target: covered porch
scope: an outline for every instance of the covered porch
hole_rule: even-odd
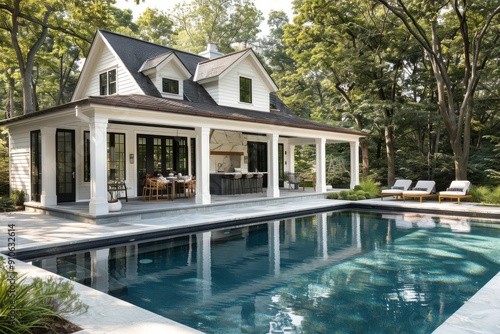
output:
[[[291,191],[283,185],[283,175],[295,172],[294,152],[297,145],[315,145],[316,155],[316,186],[314,193],[320,195],[327,192],[326,176],[325,145],[331,143],[348,143],[350,147],[351,164],[351,189],[359,182],[359,139],[363,134],[349,130],[291,118],[292,125],[272,121],[245,119],[228,116],[210,117],[185,111],[161,110],[157,108],[103,101],[90,99],[69,104],[45,114],[41,114],[30,122],[20,121],[10,127],[9,132],[14,143],[19,141],[21,130],[24,134],[28,123],[30,128],[28,157],[29,163],[29,183],[25,188],[30,196],[28,206],[34,208],[74,208],[78,212],[93,217],[102,217],[108,215],[108,181],[120,179],[124,181],[128,199],[140,199],[146,174],[164,174],[174,170],[178,173],[196,176],[196,193],[194,199],[183,199],[183,204],[161,202],[156,205],[168,207],[189,205],[194,206],[216,204],[224,198],[223,202],[237,202],[240,194],[234,191],[232,196],[219,196],[210,191],[210,183],[215,175],[231,172],[235,169],[250,174],[256,171],[265,174],[265,181],[260,192],[253,191],[252,198],[279,198],[298,194],[299,190]],[[143,202],[134,200],[135,206],[145,210],[152,207]],[[121,212],[126,212],[131,205],[125,204]],[[263,117],[270,113],[253,112]],[[287,120],[290,116],[285,115],[281,118]]]

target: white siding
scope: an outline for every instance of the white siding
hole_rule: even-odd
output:
[[[270,108],[269,90],[256,70],[249,57],[240,63],[228,73],[219,81],[218,98],[218,104],[225,106],[269,112]],[[240,102],[239,80],[240,76],[252,79],[252,104]]]
[[[217,104],[221,104],[219,102],[219,94],[218,90],[219,88],[218,81],[214,81],[204,84],[203,86],[205,89],[207,91]]]
[[[162,96],[170,98],[183,99],[183,79],[182,75],[173,65],[173,61],[171,61],[159,71],[156,75],[156,80],[152,79],[159,92],[161,92]],[[162,92],[162,82],[162,78],[177,80],[179,81],[179,94],[177,95]]]
[[[97,56],[98,62],[95,66],[85,93],[84,97],[91,96],[99,96],[99,74],[105,71],[108,71],[117,68],[117,94],[144,94],[138,87],[134,79],[128,71],[109,49],[106,45],[103,50],[99,58]]]
[[[30,157],[29,152],[10,152],[10,184],[11,190],[24,190],[25,193],[28,199],[29,198],[30,190]]]

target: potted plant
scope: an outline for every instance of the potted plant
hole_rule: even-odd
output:
[[[119,186],[123,181],[116,180],[112,180],[108,182],[108,190],[109,194],[108,205],[108,211],[111,212],[116,212],[121,210],[122,206],[122,204],[118,198],[119,190],[118,191]]]
[[[24,203],[26,200],[26,196],[24,190],[14,190],[12,193],[11,198],[15,207],[16,210],[23,210],[24,208]]]

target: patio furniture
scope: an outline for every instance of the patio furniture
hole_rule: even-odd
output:
[[[450,198],[452,201],[455,197],[458,201],[458,205],[460,205],[460,200],[464,198],[470,198],[471,201],[473,201],[473,197],[469,193],[470,188],[471,184],[470,181],[452,181],[449,187],[444,191],[439,192],[438,198],[440,204],[442,198]]]
[[[289,184],[289,188],[292,189],[298,189],[300,184],[300,177],[298,174],[292,173],[287,173],[287,179]]]
[[[185,178],[177,181],[177,198],[189,198],[195,194],[195,182],[194,180],[189,178]],[[181,195],[182,194],[185,196],[181,197]]]
[[[389,189],[385,189],[381,191],[381,200],[383,200],[383,197],[387,197],[394,196],[397,200],[397,198],[402,196],[403,192],[408,190],[412,184],[412,180],[396,180],[393,186]]]
[[[313,176],[308,176],[303,178],[303,191],[305,191],[305,187],[306,183],[312,183],[314,191],[315,191],[316,174],[311,175]]]
[[[253,173],[248,173],[244,175],[243,184],[243,193],[251,193],[252,191],[252,183],[254,175]]]
[[[420,198],[420,203],[422,203],[422,198],[427,197],[436,197],[437,195],[435,192],[435,181],[418,181],[414,188],[412,190],[408,190],[403,192],[403,200],[405,201],[407,197],[412,198]]]
[[[259,172],[258,172],[254,174],[254,176],[256,180],[255,185],[255,192],[263,192],[263,173]]]
[[[124,180],[111,180],[113,181],[108,181],[108,192],[117,192],[118,196],[117,195],[116,199],[126,199],[126,202],[128,202],[127,190],[126,185]],[[119,196],[123,191],[124,195],[125,196]]]
[[[158,200],[159,192],[159,182],[150,178],[148,178],[147,177],[145,186],[143,188],[143,196],[142,201],[148,200],[152,200],[153,196]]]

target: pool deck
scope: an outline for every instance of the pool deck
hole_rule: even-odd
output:
[[[402,211],[454,216],[471,217],[488,220],[493,219],[500,220],[500,207],[479,206],[473,203],[463,203],[459,206],[454,202],[444,202],[440,204],[436,201],[409,201],[405,202],[388,198],[353,202],[325,199],[326,194],[305,196],[301,194],[291,194],[274,201],[262,197],[254,198],[243,197],[227,203],[226,199],[220,197],[215,205],[187,210],[188,206],[195,207],[186,201],[174,201],[171,212],[158,214],[153,217],[135,215],[134,218],[113,219],[103,224],[99,224],[73,220],[67,218],[31,212],[0,213],[0,252],[7,252],[7,224],[15,224],[16,242],[16,252],[22,258],[58,254],[61,250],[74,251],[103,246],[112,242],[128,242],[132,239],[136,240],[157,238],[180,233],[190,233],[205,228],[214,228],[242,224],[253,221],[279,219],[278,216],[288,216],[340,209],[367,209],[381,211]],[[85,329],[78,334],[104,333],[200,333],[195,330],[77,283],[74,288],[81,296],[82,301],[90,306],[88,313],[71,316],[67,319]],[[435,333],[500,333],[500,272],[461,308],[435,331]],[[25,273],[30,277],[58,276],[42,269],[17,261],[16,270]],[[162,203],[147,203],[151,212],[155,211]],[[140,204],[130,201],[131,206]],[[84,206],[80,206],[81,210],[85,210]]]

